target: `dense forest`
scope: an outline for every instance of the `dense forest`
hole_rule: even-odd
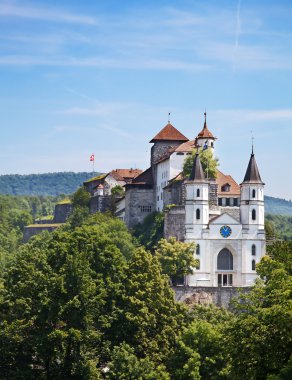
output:
[[[49,213],[54,200],[38,197],[0,197],[1,238],[0,247],[0,379],[108,379],[183,380],[188,379],[289,380],[292,375],[291,342],[291,325],[292,242],[277,241],[268,247],[268,253],[257,267],[259,279],[249,293],[242,294],[229,311],[212,306],[186,305],[176,302],[170,285],[180,276],[191,272],[197,261],[193,259],[194,243],[179,243],[174,239],[166,240],[162,238],[163,214],[154,214],[130,234],[124,223],[108,214],[89,215],[87,195],[81,189],[72,198],[75,209],[67,224],[50,234],[46,232],[32,238],[27,244],[22,244],[20,238],[22,227],[33,217],[42,213],[43,208]]]
[[[92,173],[84,172],[73,173],[75,172],[59,172],[55,173],[34,174],[24,175],[0,175],[0,194],[21,195],[46,195],[57,196],[61,194],[71,194],[77,190],[83,183],[85,181],[93,176],[101,174],[96,172]]]

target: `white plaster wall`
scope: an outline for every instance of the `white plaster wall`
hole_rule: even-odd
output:
[[[167,185],[169,180],[171,179],[170,176],[170,160],[168,159],[166,160],[161,162],[157,164],[156,177],[156,183],[157,187],[156,192],[156,210],[158,211],[162,211],[164,203],[163,202],[163,188]]]

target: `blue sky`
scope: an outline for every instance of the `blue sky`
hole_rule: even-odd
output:
[[[251,149],[251,130],[254,137],[256,158],[263,179],[266,183],[266,194],[292,199],[291,165],[292,113],[291,97],[292,81],[292,5],[291,1],[247,0],[236,1],[152,0],[143,1],[137,0],[46,0],[0,0],[0,174],[15,173],[37,173],[59,171],[91,171],[89,157],[94,151],[96,159],[96,170],[107,171],[113,168],[137,167],[145,169],[149,163],[150,140],[167,122],[167,114],[171,112],[171,123],[191,140],[203,127],[203,114],[206,108],[209,129],[217,136],[216,153],[220,161],[220,169],[240,182],[243,178],[248,162]]]

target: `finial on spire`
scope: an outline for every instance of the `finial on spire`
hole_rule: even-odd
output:
[[[168,114],[168,125],[170,122],[170,111]]]
[[[204,123],[204,127],[206,127],[206,115],[207,117],[206,108],[204,114],[205,119]]]
[[[254,140],[253,131],[251,131],[251,135],[252,145],[252,156],[254,153]]]

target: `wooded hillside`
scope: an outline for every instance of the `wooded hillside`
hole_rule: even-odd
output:
[[[49,195],[56,196],[62,194],[71,194],[77,190],[86,180],[102,173],[77,172],[79,173],[71,172],[58,172],[54,173],[35,174],[23,175],[14,174],[8,175],[0,175],[0,194],[19,195]]]

